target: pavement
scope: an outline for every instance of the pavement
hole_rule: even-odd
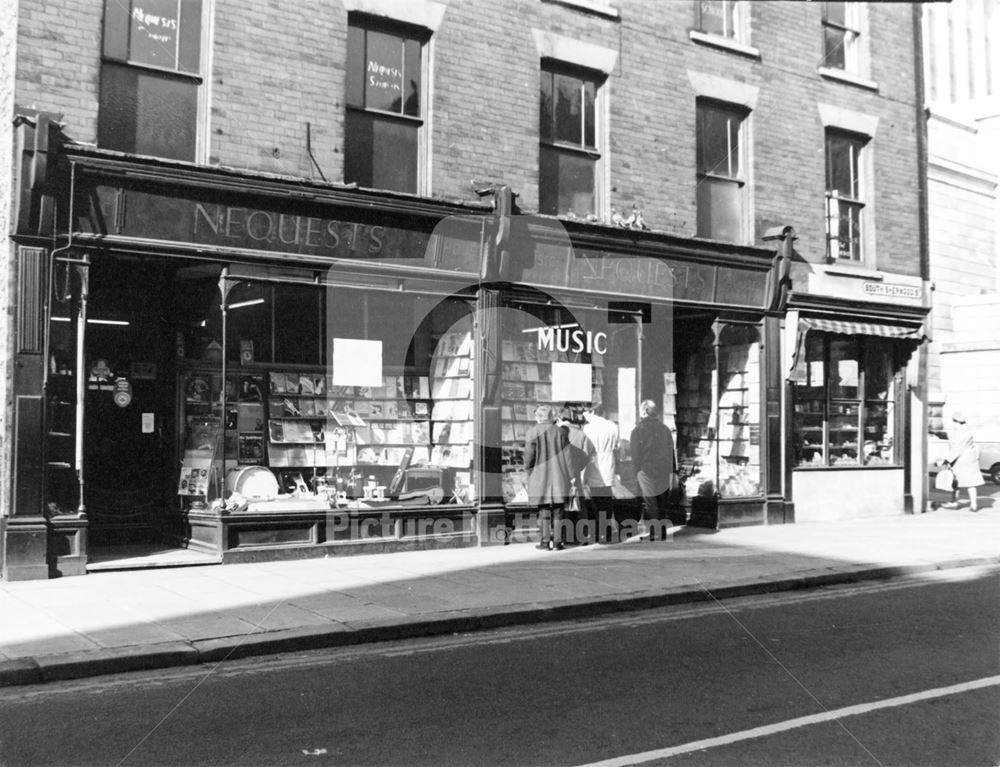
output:
[[[671,540],[571,547],[559,552],[540,551],[531,544],[405,552],[277,562],[113,571],[45,581],[0,582],[0,686],[31,684],[137,670],[219,662],[235,658],[595,616],[686,603],[906,576],[932,576],[940,570],[1000,565],[1000,499],[982,499],[980,512],[940,508],[917,515],[874,517],[849,521],[738,528],[714,531],[677,527]]]

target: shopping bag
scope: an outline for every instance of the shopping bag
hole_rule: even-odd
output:
[[[949,467],[944,467],[938,473],[935,482],[935,488],[940,491],[945,491],[950,492],[954,489],[955,483],[955,476],[953,471]]]

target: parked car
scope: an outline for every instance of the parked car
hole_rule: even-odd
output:
[[[977,442],[980,453],[979,463],[981,471],[994,483],[1000,484],[1000,441]]]

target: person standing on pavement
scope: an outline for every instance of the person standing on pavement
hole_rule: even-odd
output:
[[[979,451],[964,416],[960,411],[952,414],[953,427],[949,432],[949,458],[943,463],[953,470],[956,484],[958,489],[952,502],[944,505],[948,508],[958,508],[958,495],[963,487],[969,495],[970,510],[974,512],[978,511],[977,487],[985,484],[979,466]]]
[[[538,509],[541,538],[538,548],[560,550],[564,548],[562,537],[563,529],[563,517],[570,490],[571,473],[569,440],[566,431],[553,421],[551,406],[539,403],[534,412],[536,423],[527,433],[525,442],[524,465],[528,475],[528,501]]]
[[[621,521],[615,517],[615,504],[612,490],[617,469],[617,453],[619,442],[619,432],[617,424],[604,417],[603,407],[598,403],[584,409],[583,416],[585,422],[582,428],[583,432],[593,446],[594,451],[584,471],[584,483],[587,490],[587,503],[591,519],[595,520],[598,542],[606,542],[617,540],[618,532],[621,528]],[[618,530],[612,530],[612,522],[616,523]]]
[[[589,513],[590,509],[585,500],[583,478],[585,470],[594,452],[594,446],[583,431],[577,416],[571,408],[567,406],[561,409],[557,423],[565,432],[570,444],[569,451],[571,482],[567,513],[574,534],[571,542],[576,542],[587,546],[591,541],[594,526]]]
[[[670,429],[660,420],[658,408],[652,400],[647,399],[640,402],[640,420],[631,433],[630,442],[632,459],[643,503],[643,518],[640,523],[640,531],[644,524],[648,527],[650,540],[656,540],[658,529],[663,536],[664,525],[663,521],[667,514],[667,497],[675,467],[673,439]]]

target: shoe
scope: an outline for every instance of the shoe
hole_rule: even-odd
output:
[[[565,545],[561,543],[557,543],[553,548],[553,550],[557,551],[561,551],[565,549]]]
[[[550,548],[549,544],[545,543],[541,543],[536,546],[537,549],[545,551],[549,551],[551,549]]]

